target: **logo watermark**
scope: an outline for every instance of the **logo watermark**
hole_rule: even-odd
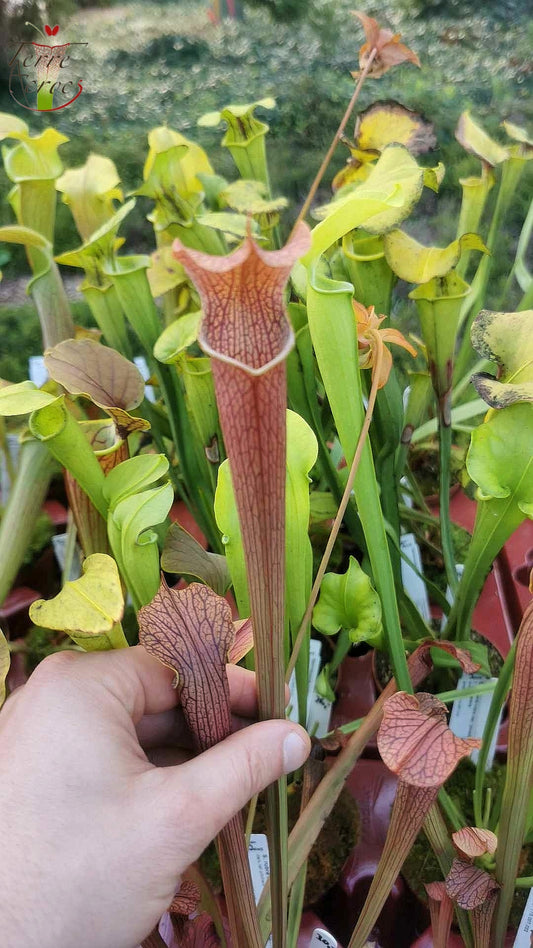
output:
[[[89,44],[85,42],[67,43],[51,46],[34,42],[21,41],[9,63],[9,92],[16,103],[23,108],[31,111],[48,112],[58,111],[67,107],[77,100],[83,91],[82,80],[79,74],[79,65],[76,61],[76,53]],[[59,30],[59,26],[50,27],[45,25],[46,36],[55,37]]]

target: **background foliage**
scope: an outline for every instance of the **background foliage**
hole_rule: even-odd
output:
[[[460,177],[477,172],[477,164],[456,144],[453,133],[460,113],[467,108],[495,136],[503,118],[525,126],[531,119],[533,21],[529,18],[527,0],[468,2],[461,0],[360,0],[247,0],[242,18],[214,26],[208,21],[206,1],[128,3],[85,9],[87,1],[50,0],[47,22],[59,23],[63,41],[88,41],[83,77],[84,93],[74,106],[51,116],[26,113],[35,132],[53,124],[72,139],[61,151],[66,165],[82,164],[91,150],[106,154],[115,161],[126,191],[139,185],[146,148],[146,133],[153,125],[167,123],[206,146],[217,172],[232,178],[234,174],[231,157],[220,145],[221,129],[197,128],[197,117],[233,101],[249,101],[273,94],[278,108],[265,116],[271,128],[268,144],[271,175],[276,193],[286,195],[293,205],[284,222],[286,231],[311,181],[353,89],[350,71],[357,67],[357,51],[363,39],[362,30],[349,11],[356,5],[400,33],[421,58],[422,70],[407,66],[363,87],[361,110],[377,98],[395,98],[435,122],[439,148],[426,159],[432,164],[441,159],[448,169],[438,198],[428,192],[418,211],[417,239],[444,244],[455,236]],[[510,261],[518,221],[525,217],[532,174],[530,170],[501,240],[493,275],[495,295]],[[152,250],[144,202],[140,200],[126,223],[130,250]],[[3,70],[10,45],[22,34],[24,18],[43,25],[39,2],[26,0],[9,20]],[[78,240],[68,208],[58,205],[56,252],[76,247]],[[1,262],[5,281],[27,271],[22,247]],[[8,180],[0,170],[0,224],[13,219],[7,202]],[[0,109],[19,112],[2,81]],[[344,162],[348,152],[340,146],[330,169],[328,181]],[[0,360],[12,346],[2,331]],[[327,187],[318,198],[328,200]],[[9,5],[2,5],[4,22]]]

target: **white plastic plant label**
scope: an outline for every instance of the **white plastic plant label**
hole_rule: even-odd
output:
[[[333,936],[324,930],[317,927],[313,932],[311,940],[309,944],[309,948],[337,948],[337,941]]]
[[[533,943],[533,889],[530,889],[528,899],[524,910],[513,946],[513,948],[530,948]]]
[[[315,690],[309,697],[308,707],[307,728],[310,735],[317,738],[322,738],[330,731],[330,721],[332,709],[332,702],[322,696]]]
[[[402,580],[405,591],[418,610],[425,621],[429,622],[431,617],[430,612],[429,600],[426,585],[422,577],[417,573],[422,573],[422,564],[420,550],[415,535],[411,533],[405,533],[400,538],[401,551],[410,562],[408,562],[402,558],[401,565]]]
[[[309,666],[308,689],[308,710],[311,696],[313,695],[317,677],[320,669],[321,655],[321,642],[315,639],[311,639],[310,643]],[[295,674],[293,671],[289,683],[290,697],[288,714],[288,718],[294,722],[298,722],[298,698]]]
[[[11,488],[11,482],[9,469],[4,452],[0,452],[0,502],[1,506],[5,506],[8,501]],[[20,443],[18,434],[10,433],[6,435],[5,444],[13,470],[16,474],[20,448]]]
[[[56,560],[62,573],[65,567],[67,539],[67,533],[52,536],[52,544]],[[68,580],[73,581],[79,578],[82,573],[81,567],[82,559],[82,554],[79,546],[76,542]]]
[[[320,668],[322,647],[320,641],[311,638],[310,646],[309,667],[307,712],[306,728],[311,735],[318,738],[323,737],[329,732],[332,703],[327,699],[318,694],[315,688]],[[296,681],[294,671],[289,682],[290,698],[288,716],[290,720],[298,722],[298,702]]]
[[[144,356],[136,356],[134,359],[134,363],[145,381],[146,382],[150,377],[150,371],[148,365]],[[153,387],[150,385],[145,385],[145,397],[151,402],[155,402],[156,399]]]
[[[39,355],[40,356],[31,356],[28,361],[28,369],[30,381],[32,381],[38,388],[42,387],[49,378],[47,369],[46,368],[43,356]]]
[[[457,737],[466,738],[482,738],[488,715],[492,698],[492,693],[458,698],[454,701],[448,726]],[[487,677],[477,674],[469,674],[463,673],[457,684],[457,689],[462,690],[489,682],[496,683],[497,679]],[[493,764],[502,711],[500,715],[487,756],[486,771],[490,770]],[[471,755],[472,763],[477,763],[479,752],[475,749]]]
[[[267,838],[265,834],[256,834],[252,833],[250,837],[248,852],[248,856],[254,897],[257,905],[263,890],[264,886],[270,875],[269,852]],[[272,944],[272,938],[270,937],[267,942],[265,948],[271,948]]]

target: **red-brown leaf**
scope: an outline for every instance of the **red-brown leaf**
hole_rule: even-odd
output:
[[[243,620],[234,621],[235,638],[234,642],[229,652],[228,661],[232,664],[236,664],[252,649],[254,644],[252,620],[250,618]]]
[[[414,683],[423,679],[433,667],[430,651],[433,648],[441,649],[454,657],[459,663],[463,671],[468,674],[472,674],[478,671],[481,666],[472,660],[468,651],[457,647],[454,643],[443,640],[425,639],[412,654],[409,659],[409,667],[411,677]]]
[[[378,78],[394,66],[408,61],[420,67],[420,61],[417,55],[404,44],[400,42],[401,34],[395,34],[389,29],[381,28],[375,19],[359,11],[353,11],[354,15],[361,21],[365,34],[366,41],[361,48],[359,54],[359,62],[360,70],[364,69],[373,50],[377,50],[368,76]]]
[[[180,937],[179,944],[180,948],[220,948],[221,943],[216,931],[213,921],[207,913],[203,913],[195,918],[186,922]]]
[[[446,889],[451,899],[460,907],[466,910],[472,910],[484,904],[491,894],[496,892],[500,888],[497,882],[486,872],[469,863],[467,863],[455,858],[446,880]]]
[[[139,406],[144,396],[145,383],[137,367],[115,350],[86,338],[84,339],[68,339],[45,352],[44,361],[50,376],[62,385],[72,394],[86,396],[111,416],[115,421],[119,429],[124,431],[145,430],[151,426],[144,419],[132,416],[128,413]]]
[[[452,840],[455,848],[460,855],[472,860],[485,854],[494,854],[497,847],[497,836],[492,832],[486,829],[474,827],[465,827],[460,830],[452,833]]]
[[[309,249],[310,237],[307,225],[300,223],[290,243],[278,251],[263,251],[249,235],[240,247],[230,255],[222,257],[210,255],[187,248],[177,240],[173,244],[174,255],[181,261],[200,294],[204,314],[199,335],[200,344],[207,353],[255,375],[260,374],[285,358],[293,343],[293,334],[285,309],[283,294],[293,264]]]
[[[449,935],[453,918],[453,904],[447,892],[444,881],[424,884],[428,897],[433,939],[433,948],[447,948]]]
[[[145,649],[177,673],[184,716],[201,750],[209,748],[229,735],[231,731],[229,687],[225,667],[234,637],[231,609],[228,603],[208,587],[197,583],[190,584],[185,590],[170,589],[163,578],[159,591],[150,604],[142,608],[139,613],[140,641]]]
[[[174,897],[168,911],[173,915],[185,916],[187,917],[197,910],[200,901],[201,895],[199,888],[192,880],[183,880],[179,890]]]
[[[463,757],[482,744],[478,739],[459,739],[450,730],[446,722],[446,707],[432,695],[422,693],[415,696],[399,691],[385,702],[383,719],[378,735],[378,748],[386,765],[404,781],[419,787],[437,787],[443,784]]]

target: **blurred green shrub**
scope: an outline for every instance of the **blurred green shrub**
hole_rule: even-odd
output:
[[[304,17],[306,13],[306,4],[305,0],[244,0],[244,5],[246,6],[262,8],[268,11],[272,17],[276,22],[289,23],[293,22]]]

